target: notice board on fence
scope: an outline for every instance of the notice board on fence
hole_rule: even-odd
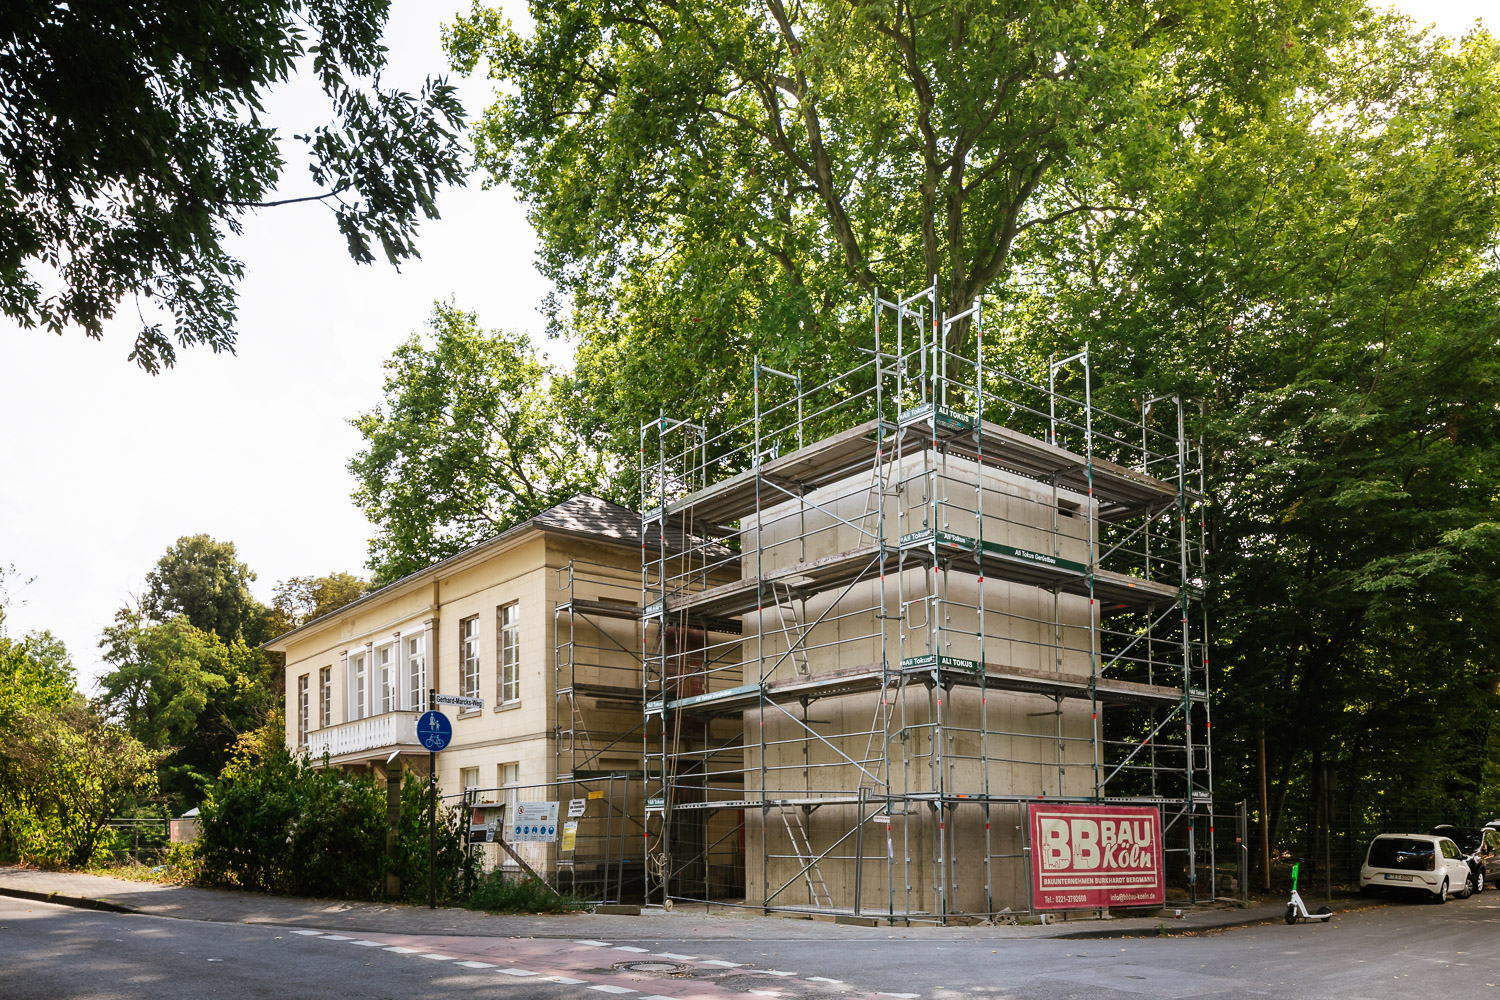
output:
[[[1031,803],[1028,808],[1032,851],[1033,907],[1040,910],[1055,909],[1164,905],[1165,899],[1160,810],[1154,807],[1105,805],[1101,806]]]

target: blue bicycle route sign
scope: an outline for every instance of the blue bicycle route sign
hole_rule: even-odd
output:
[[[439,711],[428,711],[419,717],[416,726],[417,738],[422,747],[432,752],[442,751],[451,741],[453,732],[450,720]]]

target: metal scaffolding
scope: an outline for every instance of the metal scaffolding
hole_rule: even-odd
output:
[[[724,431],[665,415],[640,427],[642,557],[638,629],[645,786],[647,902],[707,900],[766,909],[877,914],[896,922],[1027,911],[1030,846],[1020,817],[1027,801],[1134,802],[1162,807],[1170,876],[1193,899],[1213,885],[1207,621],[1201,608],[1203,471],[1178,398],[1150,399],[1129,419],[1096,408],[1088,348],[1028,380],[986,364],[982,305],[942,317],[936,284],[906,299],[872,298],[873,340],[866,363],[817,385],[755,362],[752,418]]]

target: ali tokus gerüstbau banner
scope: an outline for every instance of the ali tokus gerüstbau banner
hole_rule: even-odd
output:
[[[1125,806],[1092,806],[1034,803],[1029,805],[1033,866],[1033,905],[1035,909],[1056,909],[1161,905],[1165,903],[1160,811],[1153,807]]]

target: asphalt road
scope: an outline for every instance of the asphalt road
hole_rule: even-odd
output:
[[[694,941],[572,941],[548,939],[325,934],[266,926],[109,914],[0,897],[0,998],[7,1000],[175,1000],[179,998],[377,998],[437,1000],[504,997],[580,1000],[612,994],[632,1000],[749,1000],[754,997],[806,1000],[921,997],[925,1000],[1139,1000],[1143,997],[1184,998],[1468,998],[1500,995],[1500,891],[1441,906],[1399,903],[1343,913],[1327,926],[1270,924],[1195,937],[1080,941],[998,939],[980,929],[955,928],[951,940],[903,939],[899,929],[872,929],[856,940],[809,941],[804,927],[784,939]],[[630,970],[625,963],[645,963],[655,969]]]

